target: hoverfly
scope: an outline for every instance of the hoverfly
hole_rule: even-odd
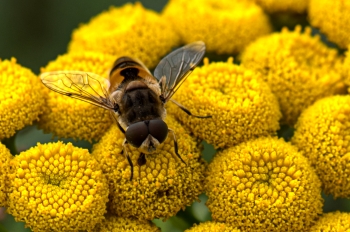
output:
[[[175,153],[180,160],[185,163],[178,152],[178,147],[175,132],[169,128],[163,120],[166,116],[166,111],[164,105],[169,101],[173,102],[189,115],[201,118],[208,118],[212,116],[201,116],[193,115],[190,111],[180,104],[173,100],[171,98],[188,76],[202,59],[205,52],[205,43],[198,41],[182,47],[172,52],[162,59],[154,70],[153,76],[141,61],[127,57],[121,57],[116,60],[112,67],[108,79],[103,78],[93,73],[78,71],[60,71],[48,72],[41,74],[41,79],[43,84],[50,89],[61,94],[84,101],[103,108],[110,111],[118,126],[125,136],[122,152],[127,159],[131,168],[131,180],[133,177],[133,164],[130,157],[127,152],[126,145],[129,144],[141,150],[142,151],[137,161],[140,166],[146,163],[145,153],[148,154],[154,152],[161,143],[166,139],[169,132],[173,134]]]

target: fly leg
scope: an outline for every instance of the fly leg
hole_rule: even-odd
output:
[[[169,129],[167,130],[173,134],[174,143],[174,147],[175,153],[180,160],[185,164],[187,165],[186,163],[179,154],[178,151],[178,145],[175,133],[172,129]]]
[[[126,159],[127,159],[131,169],[131,171],[130,182],[133,178],[133,164],[131,159],[128,153],[127,152],[126,145],[127,147],[128,143],[126,139],[125,139],[122,146],[123,148],[121,154],[123,154]]]
[[[171,101],[175,104],[182,110],[187,114],[190,116],[192,116],[198,118],[212,118],[212,116],[211,115],[203,116],[198,115],[194,115],[189,111],[191,110],[189,110],[181,104],[176,101],[172,99],[169,100]]]

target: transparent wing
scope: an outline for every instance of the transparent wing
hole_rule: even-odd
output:
[[[47,72],[40,75],[41,80],[44,85],[50,89],[61,94],[84,101],[103,108],[112,110],[114,108],[114,104],[110,101],[108,96],[109,81],[106,79],[96,74],[87,72],[77,71],[55,71],[53,72]]]
[[[155,69],[154,75],[158,80],[161,86],[162,96],[167,102],[177,90],[183,82],[201,60],[205,53],[205,45],[203,41],[198,41],[182,47],[172,52],[162,59]]]

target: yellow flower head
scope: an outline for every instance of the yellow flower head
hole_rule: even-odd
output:
[[[344,60],[343,67],[343,74],[345,79],[344,81],[348,87],[348,91],[350,94],[350,44],[347,53],[346,51],[346,56]]]
[[[311,37],[311,28],[306,28],[304,33],[301,33],[301,27],[296,27],[295,31],[289,31],[285,27],[281,33],[275,33],[259,39],[247,47],[242,56],[242,65],[246,67],[257,71],[263,74],[263,78],[270,86],[273,92],[278,98],[283,116],[283,122],[290,125],[294,125],[301,112],[320,98],[331,95],[345,92],[345,88],[340,70],[342,61],[338,56],[336,50],[326,47],[319,39],[319,37]]]
[[[194,41],[201,40],[205,42],[207,47],[207,51],[219,54],[228,54],[237,53],[243,50],[243,48],[258,37],[270,33],[271,26],[267,16],[260,7],[251,1],[227,1],[205,0],[170,0],[164,9],[162,14],[172,23],[184,43],[189,43]]]
[[[290,12],[301,13],[305,12],[308,6],[309,0],[282,0],[284,1],[278,0],[253,0],[257,3],[264,9],[268,12]]]
[[[277,100],[266,83],[261,80],[260,75],[232,63],[232,58],[227,62],[220,62],[208,64],[208,60],[205,58],[203,67],[195,69],[175,95],[174,99],[189,109],[194,115],[211,115],[213,118],[197,118],[189,116],[172,103],[169,103],[169,112],[175,114],[184,124],[190,128],[195,135],[218,148],[228,147],[253,138],[266,135],[273,134],[279,129],[279,120],[281,116]]]
[[[300,117],[296,125],[296,130],[292,139],[292,143],[296,145],[304,156],[308,157],[312,165],[314,166],[319,177],[322,182],[324,190],[327,194],[331,194],[335,197],[350,197],[350,179],[349,181],[350,172],[350,95],[345,96],[335,96],[322,99],[318,101],[307,109]]]
[[[350,1],[346,0],[339,1],[323,0],[310,0],[308,11],[308,17],[311,25],[318,28],[326,35],[329,40],[335,43],[342,48],[346,48],[350,43],[350,13],[349,15],[350,7]]]
[[[227,223],[218,222],[210,221],[206,221],[208,222],[201,223],[198,225],[195,224],[192,228],[185,230],[185,232],[240,232],[242,231],[238,229],[232,225]]]
[[[11,137],[16,131],[21,129],[27,125],[31,125],[33,121],[38,119],[38,115],[42,113],[42,109],[44,104],[44,100],[42,96],[42,86],[39,78],[32,73],[29,69],[22,67],[17,63],[16,59],[12,58],[11,60],[0,60],[0,140]]]
[[[313,227],[311,227],[310,232],[321,232],[319,231],[326,232],[341,232],[350,231],[350,213],[342,212],[336,211],[338,212],[333,212],[325,214],[319,219]]]
[[[71,98],[57,93],[46,88],[42,85],[45,90],[47,105],[44,113],[41,117],[39,126],[44,129],[45,132],[50,132],[59,137],[69,138],[70,137],[89,141],[93,140],[98,140],[107,130],[111,126],[112,119],[109,111],[82,101]],[[113,56],[105,54],[92,52],[76,52],[74,53],[70,53],[60,56],[54,61],[50,62],[46,67],[40,71],[45,72],[67,70],[72,70],[90,72],[97,74],[103,77],[107,77],[110,68],[115,60]]]
[[[162,217],[167,218],[174,215],[181,209],[193,202],[203,190],[204,168],[206,167],[200,159],[200,152],[195,141],[181,126],[176,120],[168,116],[165,120],[169,128],[175,131],[177,138],[179,153],[186,165],[177,158],[175,154],[172,134],[168,133],[168,138],[158,147],[156,152],[152,154],[146,154],[146,164],[139,166],[138,159],[140,156],[140,151],[131,146],[127,146],[127,151],[134,165],[133,179],[130,181],[131,169],[127,160],[121,152],[124,136],[117,126],[112,127],[93,148],[92,153],[95,157],[102,165],[103,171],[107,176],[110,188],[110,209],[114,214],[124,217],[135,217],[149,220]]]
[[[206,174],[206,192],[209,198],[207,204],[214,220],[233,224],[243,231],[306,231],[314,222],[322,212],[323,201],[321,195],[321,183],[305,157],[300,154],[293,146],[276,138],[265,138],[261,137],[217,153],[212,162],[208,166],[208,170]]]
[[[10,176],[12,172],[13,168],[12,170],[11,164],[12,156],[9,150],[4,145],[0,143],[0,207],[7,206],[7,194],[9,191],[11,180]]]
[[[97,226],[90,232],[134,232],[132,231],[139,232],[160,232],[160,229],[149,221],[145,220],[141,220],[133,218],[119,217],[112,215],[106,215],[105,219],[99,224],[95,225]]]
[[[129,56],[140,59],[147,67],[155,67],[159,61],[161,57],[168,53],[172,47],[178,45],[179,41],[178,35],[174,31],[171,25],[157,13],[153,11],[145,9],[140,2],[133,4],[126,4],[120,8],[112,7],[94,18],[88,23],[82,25],[73,32],[72,39],[69,46],[69,51],[96,51],[113,55],[116,57],[123,56]]]
[[[55,143],[40,144],[22,153],[14,158],[15,163],[16,177],[13,181],[12,185],[12,189],[9,195],[8,211],[19,221],[23,221],[34,231],[71,231],[86,230],[95,226],[95,224],[101,222],[106,211],[106,204],[108,200],[108,185],[105,177],[102,172],[98,163],[89,153],[86,149],[76,148],[70,142],[66,145],[59,142]]]

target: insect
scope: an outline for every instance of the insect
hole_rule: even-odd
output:
[[[140,166],[146,164],[146,158],[145,154],[149,154],[155,151],[159,145],[167,138],[169,132],[173,135],[175,153],[180,160],[185,163],[179,154],[176,136],[174,131],[163,121],[166,116],[166,112],[164,105],[169,101],[173,102],[189,115],[200,118],[208,118],[212,116],[202,116],[194,115],[182,105],[171,98],[188,76],[202,59],[205,52],[205,43],[198,41],[182,47],[172,52],[162,59],[154,70],[154,75],[152,75],[142,62],[129,57],[121,57],[116,60],[112,67],[108,80],[93,73],[78,71],[57,71],[44,73],[40,75],[43,84],[50,89],[61,94],[84,101],[103,108],[109,110],[116,123],[125,136],[122,152],[130,164],[131,170],[131,180],[133,177],[133,164],[126,148],[128,144],[140,149],[142,151],[137,161]]]

